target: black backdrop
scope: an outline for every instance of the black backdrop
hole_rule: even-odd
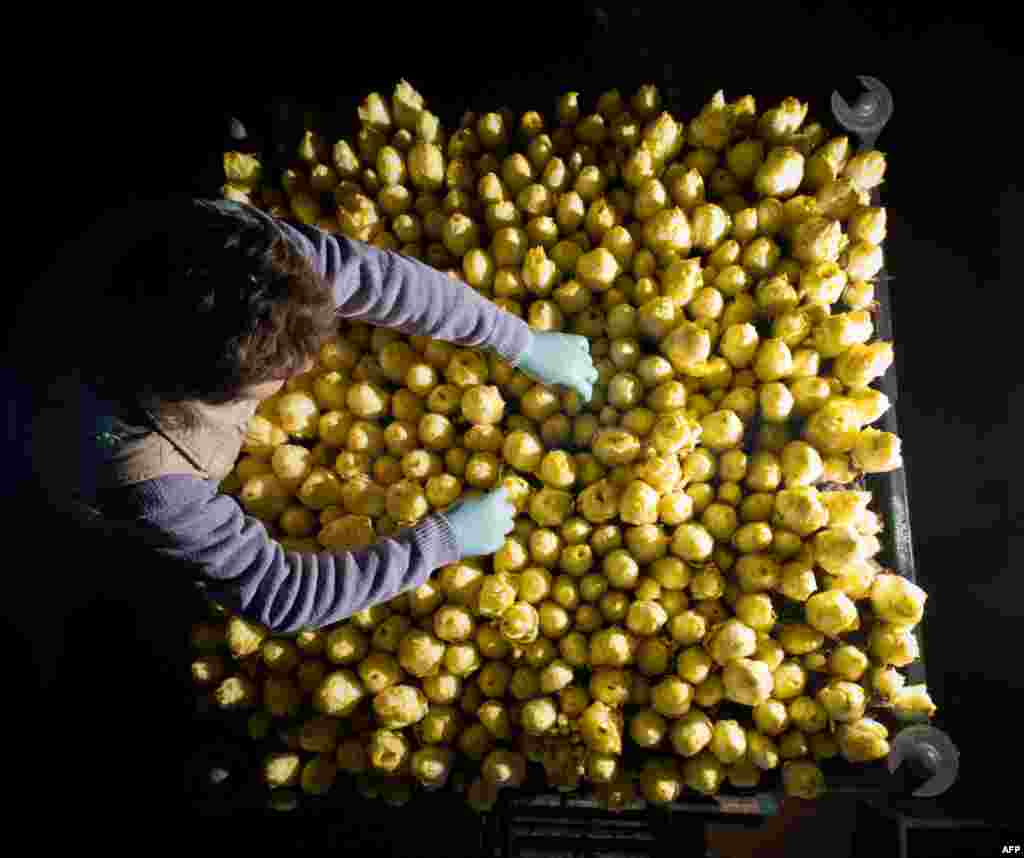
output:
[[[744,10],[609,3],[603,16],[580,4],[544,7],[450,7],[444,17],[345,11],[319,39],[317,15],[292,16],[281,34],[265,28],[243,36],[224,29],[214,48],[176,41],[165,57],[137,38],[76,54],[74,39],[59,62],[60,88],[24,87],[8,99],[7,176],[8,246],[9,356],[2,366],[9,392],[5,492],[10,560],[1,597],[15,687],[26,691],[19,713],[33,723],[47,706],[65,727],[80,707],[58,708],[62,690],[87,668],[96,623],[76,618],[106,572],[101,552],[84,569],[82,545],[54,538],[22,453],[27,412],[33,408],[26,386],[74,358],[60,337],[75,318],[62,310],[70,293],[88,289],[108,251],[86,243],[47,281],[35,277],[109,205],[181,191],[215,193],[226,110],[261,130],[270,83],[225,60],[246,55],[259,73],[305,72],[287,83],[304,93],[334,90],[342,95],[303,95],[314,106],[354,118],[357,100],[369,90],[387,91],[405,75],[448,122],[467,110],[500,106],[551,112],[556,94],[573,89],[590,102],[613,85],[628,93],[645,81],[677,89],[684,114],[691,114],[719,87],[731,98],[752,91],[762,104],[788,94],[824,101],[833,86],[856,95],[855,71],[885,79],[895,96],[895,116],[877,145],[890,156],[890,178],[884,189],[891,220],[887,262],[893,281],[901,418],[918,569],[930,596],[927,636],[928,676],[941,708],[937,723],[952,734],[964,753],[961,782],[944,800],[955,815],[1002,817],[1008,808],[993,788],[1019,745],[1021,586],[1012,580],[1008,547],[1012,534],[1006,479],[1016,458],[1011,413],[1017,380],[1002,378],[996,320],[1019,307],[1019,264],[1011,268],[1024,209],[1011,173],[1018,102],[1001,94],[1011,61],[1007,31],[992,19],[848,11],[839,5],[814,13],[773,8],[753,19]],[[111,617],[160,609],[126,601]],[[300,61],[285,50],[317,43]],[[130,752],[108,748],[122,765]]]

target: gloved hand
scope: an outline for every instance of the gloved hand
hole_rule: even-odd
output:
[[[513,529],[516,509],[509,499],[507,488],[501,487],[481,497],[460,501],[443,513],[452,530],[462,558],[493,554],[504,545],[505,538]]]
[[[590,401],[594,384],[599,376],[590,356],[588,339],[582,336],[555,332],[532,332],[531,343],[515,367],[537,382],[550,385],[564,385],[577,391],[585,401]]]

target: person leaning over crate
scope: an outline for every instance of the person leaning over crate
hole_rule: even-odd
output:
[[[584,337],[537,331],[460,282],[414,259],[313,228],[276,219],[249,205],[223,200],[189,199],[166,204],[161,222],[119,260],[79,361],[83,445],[76,507],[107,526],[112,538],[140,540],[146,550],[187,567],[205,594],[223,607],[282,635],[324,627],[422,584],[434,570],[465,557],[494,553],[512,528],[515,510],[502,488],[427,516],[414,526],[361,550],[303,553],[287,550],[219,486],[239,456],[246,427],[260,401],[279,392],[289,377],[311,369],[321,344],[338,333],[338,319],[355,320],[469,347],[489,349],[538,382],[569,386],[589,401],[597,375]]]

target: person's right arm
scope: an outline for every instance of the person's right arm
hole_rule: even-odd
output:
[[[182,561],[205,583],[205,594],[228,609],[268,627],[273,633],[284,634],[327,626],[424,583],[432,571],[459,559],[460,552],[453,528],[443,514],[430,515],[415,526],[362,550],[347,552],[300,553],[288,550],[270,537],[260,519],[248,516],[233,497],[219,493],[214,483],[183,475],[164,477],[102,492],[100,502],[106,516],[134,524],[148,545],[161,555]]]

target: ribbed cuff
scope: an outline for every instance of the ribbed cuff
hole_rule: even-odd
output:
[[[425,557],[430,559],[430,566],[434,569],[456,562],[460,559],[461,555],[454,533],[446,517],[440,513],[435,513],[426,518],[412,528],[412,537]]]
[[[532,342],[533,333],[528,324],[517,316],[502,310],[503,316],[501,330],[496,342],[489,344],[500,357],[516,368],[525,356]]]

